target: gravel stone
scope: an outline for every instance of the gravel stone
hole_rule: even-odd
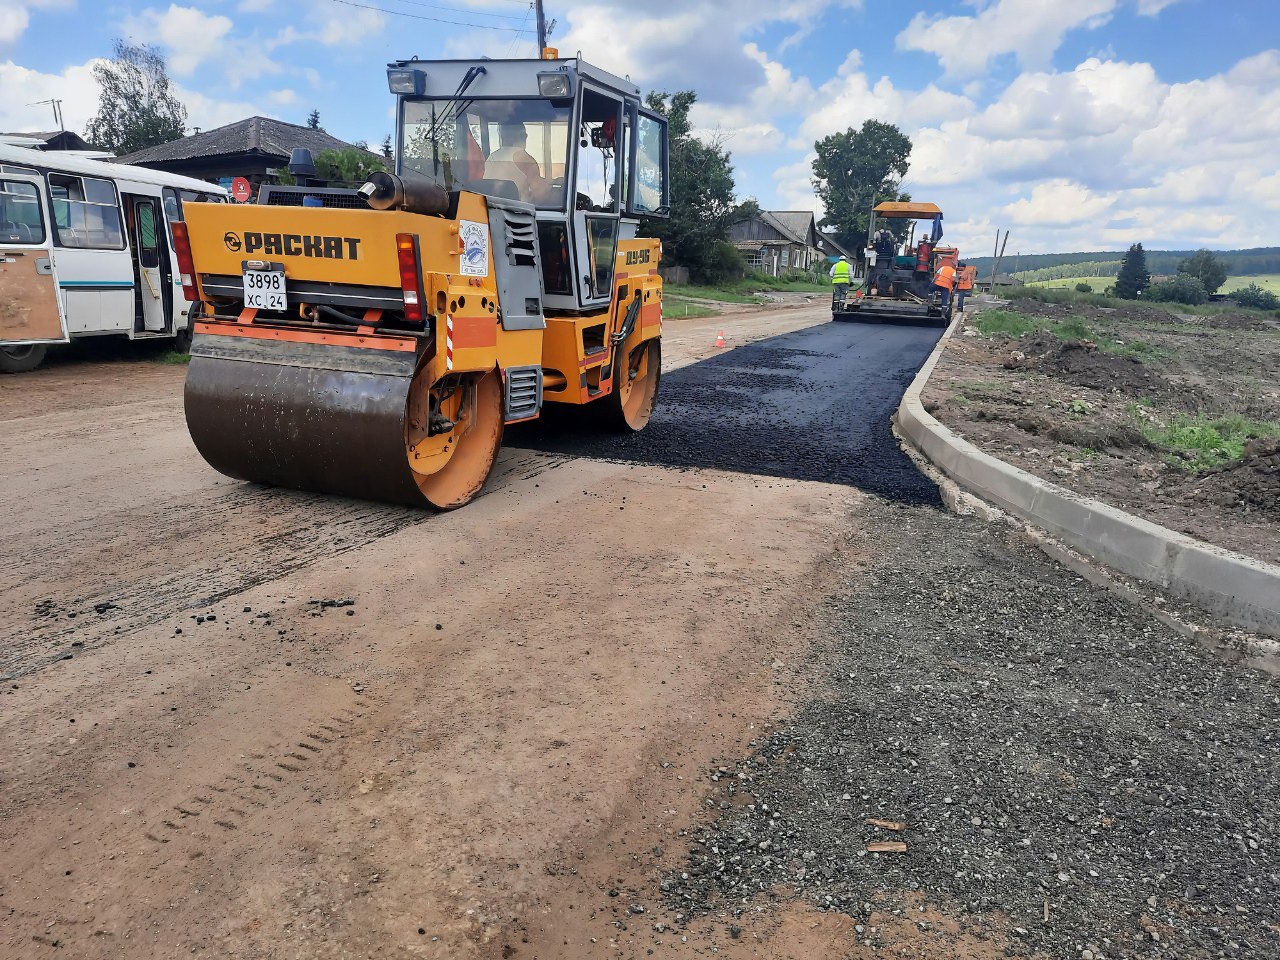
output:
[[[1260,670],[1210,651],[1051,561],[1010,528],[905,504],[887,511],[883,503],[865,508],[857,556],[874,558],[866,571],[848,561],[843,588],[825,604],[811,665],[819,684],[796,683],[798,701],[787,724],[751,743],[752,754],[708,770],[706,820],[689,831],[687,855],[663,880],[665,905],[689,918],[790,893],[820,909],[842,911],[861,921],[911,890],[976,930],[992,922],[1006,926],[1010,956],[1141,958],[1280,957],[1280,736],[1280,682]],[[908,852],[864,854],[869,841],[903,840]],[[890,835],[866,822],[870,817],[905,822],[908,828]]]

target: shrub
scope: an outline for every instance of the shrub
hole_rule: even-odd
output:
[[[1207,302],[1210,296],[1204,284],[1199,278],[1188,273],[1181,273],[1170,279],[1154,284],[1147,289],[1145,296],[1152,301],[1173,302],[1191,305],[1199,305]]]
[[[711,255],[706,259],[704,276],[705,280],[712,283],[717,283],[741,278],[746,271],[746,264],[740,253],[732,244],[725,241],[716,241]]]
[[[1254,282],[1247,287],[1235,290],[1229,295],[1239,306],[1249,308],[1264,310],[1275,310],[1280,309],[1280,297],[1273,293],[1260,287]]]
[[[1092,293],[1093,289],[1090,284],[1083,282],[1076,283],[1074,288],[1076,292],[1083,293]]]

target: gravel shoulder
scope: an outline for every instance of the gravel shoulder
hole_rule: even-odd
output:
[[[641,869],[585,892],[577,907],[596,921],[592,933],[617,956],[831,957],[972,958],[1269,958],[1280,954],[1280,908],[1276,899],[1280,809],[1280,683],[1239,660],[1214,654],[1049,560],[1012,528],[907,505],[888,509],[871,502],[853,510],[860,533],[832,557],[832,593],[816,619],[816,639],[803,670],[775,679],[794,695],[791,714],[703,773],[703,817],[670,836]],[[589,955],[564,947],[545,956]]]
[[[1001,304],[972,304],[962,327],[948,344],[922,396],[927,410],[980,448],[1028,472],[1212,544],[1275,563],[1280,562],[1280,323],[1251,314],[1176,315],[1154,306],[1114,309],[1083,305],[1046,303],[1030,299]],[[1015,330],[983,333],[991,307],[1018,315]]]

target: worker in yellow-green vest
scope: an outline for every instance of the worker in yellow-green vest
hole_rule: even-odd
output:
[[[841,255],[831,268],[829,275],[835,289],[834,298],[834,303],[843,303],[852,280],[852,267],[845,256]]]

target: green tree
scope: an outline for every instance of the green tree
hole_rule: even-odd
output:
[[[1227,271],[1225,265],[1207,249],[1200,249],[1190,257],[1183,259],[1178,265],[1176,272],[1198,278],[1209,296],[1216,293],[1227,280]]]
[[[381,147],[381,152],[384,158],[389,161],[393,159],[393,142],[392,137],[389,133],[382,142]]]
[[[96,61],[91,69],[100,89],[98,112],[87,124],[85,138],[96,147],[121,155],[176,140],[185,135],[186,107],[172,94],[164,57],[155,47],[144,44],[132,44],[117,38],[113,43],[113,59]]]
[[[1181,303],[1191,305],[1199,305],[1208,301],[1209,295],[1200,278],[1189,273],[1180,273],[1171,279],[1153,284],[1147,289],[1145,296],[1151,300]]]
[[[688,113],[696,98],[694,91],[681,91],[674,94],[650,92],[646,101],[649,108],[664,115],[668,119],[671,214],[668,220],[653,221],[650,234],[662,240],[665,255],[670,255],[672,262],[689,268],[692,278],[703,282],[722,280],[733,264],[718,244],[726,240],[731,225],[758,215],[760,209],[754,200],[739,202],[736,198],[731,156],[719,142],[705,143],[692,135]]]
[[[386,169],[384,159],[363,149],[353,148],[321,150],[314,158],[318,178],[325,180],[363,183],[371,173]]]
[[[1139,298],[1140,294],[1150,286],[1151,280],[1147,266],[1145,252],[1141,243],[1136,243],[1131,246],[1123,258],[1115,286],[1116,296],[1122,299],[1132,300]]]
[[[318,130],[322,129],[320,125],[320,115],[318,109],[313,109],[308,116],[307,121],[307,125],[309,128]]]
[[[820,226],[832,229],[841,245],[860,251],[865,244],[871,207],[882,201],[910,200],[910,196],[900,190],[900,184],[908,169],[912,142],[897,126],[876,120],[866,120],[860,129],[833,134],[814,143],[817,156],[813,162],[813,187],[827,210]]]

